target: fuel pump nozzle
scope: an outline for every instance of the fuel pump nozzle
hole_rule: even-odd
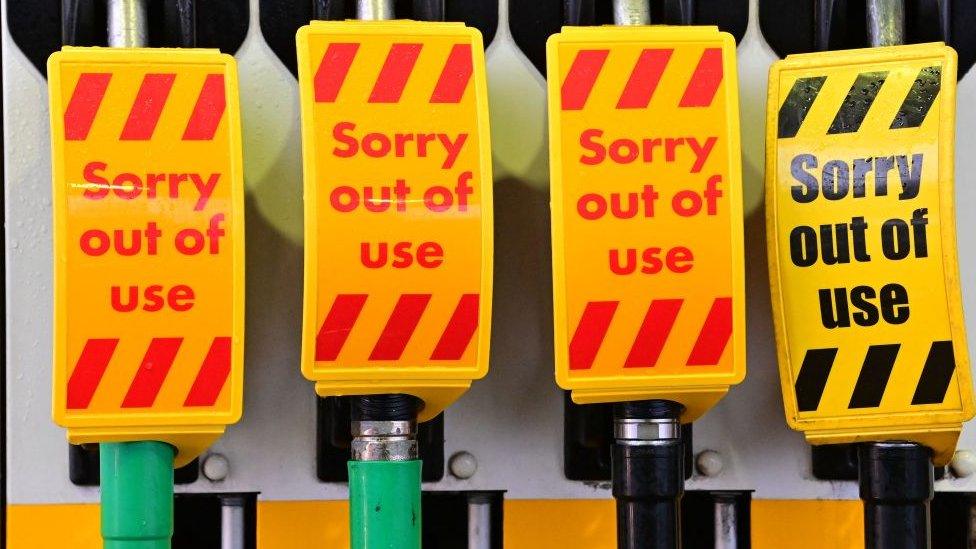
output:
[[[353,397],[351,401],[351,459],[348,463],[350,499],[351,547],[355,549],[370,549],[384,547],[419,548],[421,543],[421,493],[422,463],[418,456],[417,429],[417,417],[422,403],[418,398],[404,394],[378,394]],[[394,6],[391,0],[357,0],[357,19],[379,21],[394,19]]]
[[[614,442],[612,450],[612,490],[617,503],[617,536],[619,549],[679,548],[681,544],[680,533],[680,500],[684,490],[684,452],[680,425],[681,405],[667,400],[646,400],[619,403],[614,406]],[[614,21],[616,25],[649,25],[652,19],[649,0],[613,0]],[[686,1],[679,3],[668,3],[679,6],[683,19],[691,14],[691,3]]]
[[[930,451],[919,443],[896,441],[866,443],[858,449],[860,498],[864,501],[865,545],[867,549],[921,549],[930,547],[930,528],[929,507],[933,494],[934,477]],[[869,42],[872,48],[905,44],[904,0],[868,0],[866,4],[866,16]]]
[[[681,547],[680,529],[680,500],[684,490],[684,451],[681,436],[680,416],[683,408],[680,404],[665,400],[644,400],[618,403],[614,407],[614,442],[612,450],[612,490],[617,503],[617,536],[619,549],[672,549]],[[619,25],[649,25],[651,21],[651,9],[649,0],[613,0],[614,24]],[[692,3],[688,0],[665,3],[669,11],[678,12],[682,21],[691,19]]]
[[[173,534],[173,447],[163,442],[155,441],[105,442],[100,444],[101,514],[101,530],[105,547],[111,549],[137,547],[168,548]],[[147,0],[107,0],[107,37],[109,47],[125,48],[145,47],[148,42]]]
[[[458,23],[444,24],[444,0],[412,0],[412,17],[398,21],[393,0],[360,0],[350,3],[317,0],[315,13],[335,17],[354,5],[357,20],[314,21],[298,30],[296,40],[303,125],[306,217],[305,235],[320,244],[307,247],[306,265],[316,265],[306,280],[303,374],[315,383],[319,397],[349,397],[351,448],[348,463],[351,547],[355,549],[420,548],[422,519],[421,498],[422,465],[417,437],[419,423],[434,420],[488,370],[492,252],[490,149],[483,39],[477,29]],[[436,130],[442,136],[462,135],[441,143],[449,161],[436,157],[421,145],[404,154],[371,154],[365,142],[377,136],[389,144],[403,136]],[[366,198],[374,193],[398,195],[379,209],[396,215],[376,217]],[[331,258],[334,248],[361,250],[359,261],[337,262]],[[340,132],[357,143],[353,150],[338,150],[330,138]],[[357,194],[351,210],[335,198],[347,189]],[[358,147],[357,126],[371,130]],[[337,187],[336,181],[361,181],[361,185]],[[376,180],[381,172],[390,177],[384,184]],[[454,309],[438,307],[454,299]],[[463,261],[443,259],[462,254]],[[356,155],[363,163],[345,161]],[[413,264],[422,269],[400,269]]]

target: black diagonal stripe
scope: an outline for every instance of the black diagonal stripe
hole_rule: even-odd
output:
[[[953,349],[951,341],[935,341],[931,346],[912,400],[912,405],[927,404],[937,404],[942,403],[946,395],[955,366]]]
[[[798,411],[802,412],[815,411],[818,407],[837,352],[837,348],[825,348],[821,349],[811,349],[806,352],[795,383],[795,390],[797,401]]]
[[[941,84],[941,66],[932,66],[921,69],[899,110],[891,124],[890,129],[917,128],[923,123],[935,99],[939,95]]]
[[[778,138],[790,138],[795,137],[826,80],[826,76],[799,78],[794,84],[780,108],[778,116]]]
[[[854,82],[828,130],[828,134],[840,134],[857,132],[886,79],[888,75],[887,71],[860,73]]]
[[[880,404],[901,344],[884,344],[882,345],[873,345],[869,347],[851,397],[848,408],[865,408],[876,407]]]

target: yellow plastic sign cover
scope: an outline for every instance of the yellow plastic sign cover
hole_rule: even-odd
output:
[[[974,410],[957,266],[953,197],[953,149],[955,116],[956,52],[941,43],[791,56],[773,65],[769,81],[766,202],[769,263],[781,378],[787,420],[814,444],[878,440],[913,440],[934,448],[937,463],[945,463],[951,455],[962,423],[973,416]]]
[[[484,54],[480,32],[457,23],[347,22],[314,22],[298,31],[297,42],[305,176],[305,274],[302,370],[321,396],[387,393],[412,393],[425,401],[419,420],[434,417],[487,372],[492,290],[492,181]]]
[[[741,182],[735,42],[731,36],[712,27],[567,27],[548,40],[548,64],[556,377],[559,386],[572,390],[573,400],[581,403],[662,398],[685,405],[684,422],[699,417],[745,376],[745,338]]]
[[[163,440],[178,447],[177,465],[190,461],[241,416],[243,375],[243,188],[237,76],[234,58],[214,50],[66,48],[48,60],[53,169],[54,250],[54,350],[53,415],[74,443],[134,440]]]

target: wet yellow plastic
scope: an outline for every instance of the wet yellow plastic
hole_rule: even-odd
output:
[[[950,460],[963,422],[973,417],[974,408],[957,264],[953,190],[953,151],[955,116],[956,52],[941,43],[788,56],[772,66],[769,77],[766,188],[767,233],[771,289],[784,405],[788,423],[815,445],[886,440],[910,440],[932,447],[936,466]],[[823,166],[833,159],[846,163],[851,178],[855,159],[894,158],[895,168],[888,173],[886,194],[878,195],[874,168],[864,176],[863,197],[856,197],[853,184],[845,196],[838,198],[840,187],[830,184],[831,201],[822,195]],[[813,227],[821,250],[820,225],[847,224],[850,262],[826,265],[821,254],[811,266],[804,244],[791,251],[791,234],[802,226]],[[821,318],[820,289],[844,288],[848,296],[856,286],[872,287],[879,297],[871,300],[877,322],[858,305],[850,304],[849,327],[832,327],[840,316],[833,293],[828,317]],[[826,77],[801,123],[780,131],[781,107],[798,79]],[[865,106],[862,97],[876,92],[874,88],[849,94],[861,73],[886,73],[857,131],[830,133],[837,113]],[[936,342],[953,353],[956,362],[940,400],[934,377],[922,373]],[[883,223],[896,218],[907,223],[910,247],[904,259],[890,258],[882,245]],[[796,383],[809,349],[838,349],[824,384],[810,382],[814,374]],[[879,360],[869,369],[863,368],[871,345],[899,345],[888,379],[877,373]],[[807,194],[809,185],[790,173],[794,164],[813,178],[819,190],[816,200],[801,202],[793,197],[791,188]],[[864,244],[860,261],[855,253],[853,218],[863,218]],[[918,185],[903,182],[898,163],[902,154],[905,168],[920,173]],[[939,76],[930,78],[942,88],[933,96],[923,77],[928,67],[939,67]],[[926,226],[927,255],[920,252],[917,229]],[[911,219],[924,208],[927,225],[911,224]],[[832,181],[841,180],[843,170],[830,163]],[[887,296],[899,296],[881,308],[880,296],[883,287]],[[903,304],[900,291],[889,283],[902,286],[907,294],[907,305]],[[927,385],[930,396],[919,398],[918,387]],[[791,105],[781,111],[788,116],[797,112]],[[922,90],[912,101],[904,102],[914,90]],[[880,315],[878,308],[889,311],[890,322]],[[817,167],[811,167],[808,156],[817,157]],[[888,244],[894,258],[902,253]],[[804,405],[797,398],[799,386]]]
[[[491,156],[484,54],[481,33],[462,24],[403,21],[313,22],[297,31],[297,43],[303,138],[305,207],[305,274],[302,370],[321,396],[404,393],[422,398],[421,422],[436,416],[468,389],[472,381],[487,374],[491,313],[493,240]],[[400,298],[409,294],[431,295],[400,353],[373,354]],[[449,327],[462,295],[477,295],[476,328],[460,355],[435,359],[433,352]],[[389,194],[390,209],[379,213],[364,210],[363,204],[342,213],[331,202],[341,186],[353,187],[364,201],[366,187],[394,186],[399,178],[411,189],[401,200]],[[365,301],[351,322],[345,320],[341,341],[333,340],[332,354],[317,352],[317,339],[340,295],[363,295]],[[458,101],[431,101],[443,73],[451,79],[459,73],[448,68],[454,47],[471,49],[471,72]],[[374,258],[379,242],[408,242],[412,264],[407,267],[367,267],[361,256],[362,245],[369,243]],[[370,102],[374,90],[387,95],[397,83],[378,84],[388,55],[396,47],[420,52],[412,60],[397,57],[390,67],[408,71],[401,95]],[[350,58],[344,78],[335,77],[342,70],[331,69],[333,96],[316,101],[316,76],[323,58]],[[423,197],[435,185],[457,190],[463,182],[471,189],[464,212],[457,192],[448,211],[432,211]],[[420,267],[415,251],[425,241],[441,247],[443,262],[435,267]],[[439,138],[424,145],[424,156],[418,146],[417,133],[444,134],[451,143],[466,135],[453,161]],[[381,155],[382,142],[369,137],[374,156],[366,156],[362,147],[369,134],[381,134],[390,140],[389,154]],[[396,156],[396,133],[413,135]],[[355,154],[337,157],[335,149],[351,150],[350,139],[357,141]],[[379,209],[383,202],[375,199],[370,203]],[[345,193],[342,204],[349,204],[350,195]]]
[[[547,43],[555,332],[555,376],[560,387],[571,390],[575,403],[588,403],[667,398],[685,405],[684,423],[699,418],[746,375],[741,175],[735,39],[713,27],[604,27],[565,27]],[[685,247],[695,256],[692,268],[683,273],[665,268],[654,274],[618,274],[610,268],[610,249],[643,249],[660,246],[662,260],[671,247]],[[656,361],[645,358],[628,367],[630,353],[642,339],[638,333],[652,300],[683,300]],[[570,348],[589,302],[620,302],[589,368]],[[655,185],[654,215],[649,215],[644,201],[637,217],[606,215],[598,219],[585,219],[579,211],[581,198],[596,193],[612,206],[610,193],[641,193],[645,184]],[[732,299],[725,318],[730,331],[713,364],[693,364],[690,355],[713,307],[719,299]],[[652,69],[636,69],[645,54],[660,55],[661,50],[672,50],[647,103],[625,99],[632,80]],[[584,66],[571,78],[570,73],[580,51],[607,51],[605,61],[583,105],[571,105],[577,78],[590,74]],[[699,214],[682,216],[672,204],[675,195],[690,190],[702,197],[711,177],[721,192],[714,214],[709,215],[705,205]],[[692,138],[700,145],[716,138],[697,170],[688,145],[676,145],[671,154],[652,142],[649,156],[645,139]],[[686,93],[717,73],[720,79],[711,97],[693,106],[684,104]],[[631,145],[612,145],[620,138],[637,143],[637,158],[631,162]],[[598,161],[594,138],[605,148],[605,157]],[[712,54],[712,67],[700,73],[698,66],[706,67],[706,52]],[[647,81],[630,91],[648,93]],[[589,203],[587,211],[596,212],[600,207]]]
[[[68,48],[53,54],[48,62],[52,140],[55,277],[53,415],[55,422],[67,428],[71,443],[161,440],[177,447],[176,467],[191,461],[241,416],[243,385],[244,245],[243,182],[237,72],[234,58],[214,50]],[[139,286],[139,295],[149,285],[162,285],[164,298],[172,287],[184,284],[193,290],[192,308],[180,311],[168,305],[151,312],[141,308],[143,300],[134,311],[122,312],[109,297],[113,284],[125,290],[131,285]],[[99,256],[81,250],[82,235],[89,230],[126,230],[125,243],[132,243],[131,229],[144,229],[153,221],[162,234],[156,239],[157,253],[151,253],[145,231],[141,235],[141,252],[127,257],[112,250]],[[86,400],[67,389],[89,339],[119,339],[102,374]],[[123,405],[138,373],[152,377],[165,365],[145,358],[153,338],[183,338],[157,392],[133,405]],[[83,73],[110,74],[103,98],[79,88],[78,95],[95,106],[93,121],[87,132],[67,120],[66,112]],[[188,399],[216,338],[229,338],[213,348],[230,362],[228,376],[217,385],[215,400]],[[208,77],[223,78],[223,89],[217,82],[210,91],[224,95],[225,105],[210,139],[183,139],[190,123],[207,125],[206,116],[194,119],[199,99],[211,115],[219,111],[211,99],[201,99]],[[217,247],[197,254],[176,251],[176,233],[188,228],[204,231],[219,212],[225,215],[218,225],[224,234],[214,237]],[[157,196],[148,199],[148,173],[198,174],[204,181],[219,173],[205,203],[189,178],[177,183],[178,197],[171,196],[168,179],[157,183]],[[122,137],[133,116],[151,124],[153,101],[164,104],[154,130],[150,129],[148,138]],[[174,75],[168,93],[156,93],[150,101],[138,98],[147,74]],[[139,174],[139,184],[127,176],[116,182],[114,177],[122,173]],[[97,199],[85,199],[86,190],[107,195]],[[116,191],[130,197],[138,185],[142,191],[138,196],[123,199]],[[186,309],[188,299],[167,302]]]

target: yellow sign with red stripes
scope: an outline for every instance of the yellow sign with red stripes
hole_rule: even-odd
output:
[[[483,45],[478,31],[457,23],[349,22],[314,22],[298,31],[299,77],[303,127],[305,179],[305,304],[302,369],[322,396],[399,392],[417,395],[426,402],[420,420],[435,416],[487,372],[492,280],[492,184]]]
[[[189,461],[241,416],[243,373],[243,188],[236,66],[233,58],[213,50],[67,48],[52,55],[48,62],[53,167],[55,287],[53,418],[67,429],[72,443],[150,439],[172,442],[178,449],[177,464]]]
[[[939,464],[950,458],[963,421],[973,417],[974,407],[958,277],[953,200],[953,149],[955,114],[956,53],[942,43],[792,56],[772,66],[769,84],[767,159],[768,252],[784,400],[788,421],[814,444],[881,440],[913,440],[934,448]]]
[[[735,43],[731,36],[710,27],[567,27],[548,41],[548,63],[556,368],[557,381],[578,403],[663,398],[685,404],[685,422],[700,416],[745,375],[745,341],[741,185]]]

